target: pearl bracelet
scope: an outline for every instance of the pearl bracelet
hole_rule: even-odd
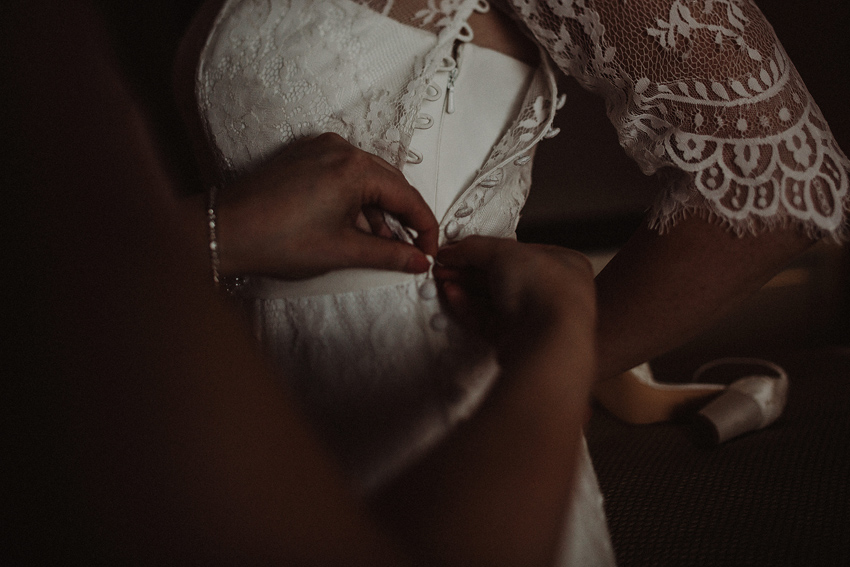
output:
[[[218,248],[217,233],[216,199],[218,190],[218,185],[213,185],[209,188],[208,195],[208,204],[207,213],[209,232],[209,242],[210,262],[213,282],[217,290],[220,286],[220,261]]]

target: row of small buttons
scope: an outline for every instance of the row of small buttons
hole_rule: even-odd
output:
[[[487,203],[492,197],[492,189],[499,185],[503,178],[504,171],[500,167],[477,185],[489,190],[481,194],[480,190],[473,193],[469,201],[478,202],[479,206]],[[452,240],[459,236],[461,225],[455,220],[448,222],[444,230],[444,234],[448,240]],[[467,202],[462,205],[455,211],[454,215],[456,219],[464,219],[470,216],[475,210]],[[527,164],[532,160],[531,156],[526,154],[518,157],[513,161],[514,165],[521,167]],[[543,137],[548,139],[557,136],[560,132],[560,128],[550,125]],[[565,105],[566,99],[566,94],[562,94],[557,99],[555,105],[557,111]]]
[[[423,283],[419,286],[418,291],[419,297],[424,301],[430,302],[436,300],[438,295],[437,285],[432,275],[430,269]],[[447,317],[442,313],[438,312],[431,317],[429,323],[433,331],[438,332],[443,332],[447,329],[449,322]],[[431,260],[433,267],[433,258]]]

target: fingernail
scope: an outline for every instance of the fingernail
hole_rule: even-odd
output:
[[[435,278],[439,280],[442,279],[448,279],[445,277],[447,273],[451,273],[447,268],[443,268],[440,264],[436,264],[432,272]]]
[[[462,287],[454,282],[446,281],[441,284],[442,295],[450,308],[455,314],[462,314],[465,308],[465,293]]]
[[[436,264],[432,272],[435,278],[439,280],[461,280],[461,271],[454,268],[446,267]]]
[[[405,271],[411,273],[420,273],[428,271],[431,265],[431,263],[427,257],[423,255],[415,255],[410,258],[405,268]]]
[[[450,254],[450,252],[454,245],[448,245],[448,246],[441,248],[438,252],[435,260],[438,264],[442,264],[445,259],[446,253]]]

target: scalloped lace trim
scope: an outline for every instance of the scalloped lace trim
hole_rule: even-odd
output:
[[[641,2],[577,0],[511,0],[513,7],[560,68],[606,98],[609,117],[617,129],[622,146],[647,175],[670,167],[682,174],[666,176],[665,194],[653,210],[654,225],[664,231],[689,212],[715,216],[739,234],[782,226],[800,226],[813,237],[827,234],[846,239],[845,215],[850,163],[837,145],[823,117],[763,15],[750,0],[648,0]]]

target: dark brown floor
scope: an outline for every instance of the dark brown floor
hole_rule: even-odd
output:
[[[586,433],[606,503],[610,529],[619,564],[623,567],[652,566],[827,566],[850,565],[850,358],[850,348],[830,348],[777,352],[770,357],[786,369],[792,382],[787,408],[781,419],[765,430],[741,437],[711,450],[697,446],[686,423],[628,427],[600,408],[596,410]],[[692,371],[704,361],[666,359],[656,363],[656,378],[665,381],[688,380]]]

